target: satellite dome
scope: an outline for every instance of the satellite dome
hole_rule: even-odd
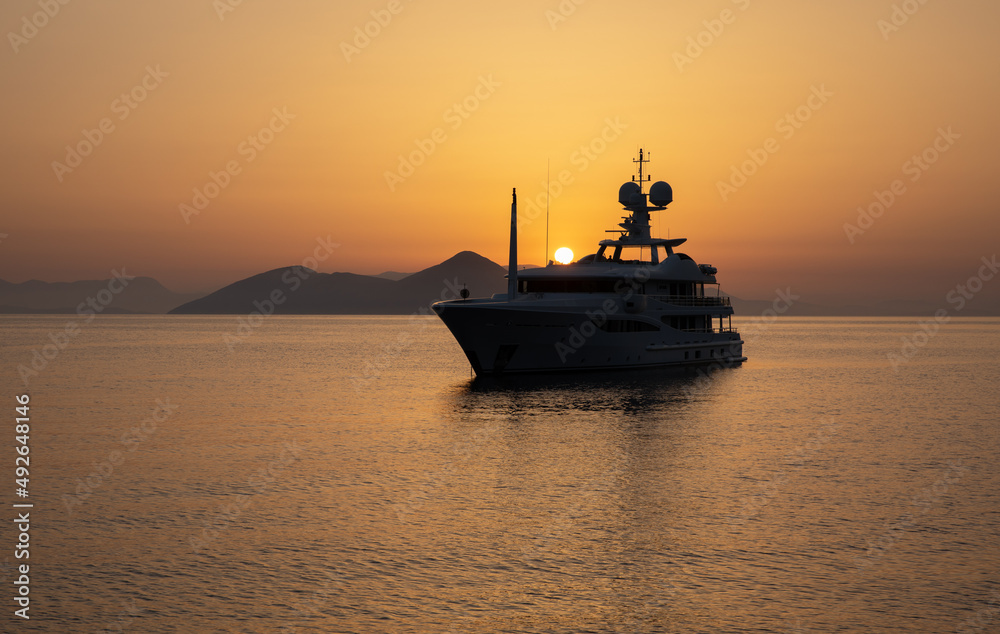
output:
[[[659,181],[652,185],[649,191],[649,199],[650,203],[658,207],[665,207],[673,201],[672,188],[667,182]]]
[[[626,182],[620,187],[618,200],[623,206],[631,204],[630,202],[633,195],[640,193],[640,186],[634,182]]]

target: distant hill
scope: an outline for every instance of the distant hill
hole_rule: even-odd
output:
[[[411,273],[405,273],[393,271],[387,271],[377,275],[376,277],[397,281],[411,275]]]
[[[121,292],[112,295],[102,312],[107,314],[138,313],[164,313],[199,296],[199,294],[185,294],[172,292],[150,277],[135,277],[122,288],[120,282],[111,285],[112,279],[66,282],[44,282],[36,280],[14,283],[0,280],[0,313],[75,313],[79,305],[91,297],[101,305],[108,297],[110,288]]]
[[[429,313],[429,304],[444,299],[456,299],[464,285],[474,297],[506,292],[505,268],[473,252],[464,251],[439,264],[397,280],[339,272],[326,274],[301,267],[285,267],[250,277],[171,310],[171,314],[248,314],[254,311],[269,312],[272,293],[279,301],[274,303],[274,312],[278,314],[412,314],[423,309]]]

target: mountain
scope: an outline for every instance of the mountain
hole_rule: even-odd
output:
[[[164,313],[199,296],[195,294],[176,293],[164,287],[155,279],[147,277],[135,277],[130,279],[127,275],[120,279],[88,280],[55,283],[32,280],[20,283],[13,283],[0,280],[0,313],[75,313],[81,303],[85,305],[83,310],[92,310],[86,306],[89,297],[105,314],[124,313]]]
[[[464,251],[439,264],[397,280],[339,272],[326,274],[299,266],[281,268],[247,278],[171,310],[171,314],[248,314],[253,312],[287,314],[410,314],[420,312],[430,314],[429,304],[444,299],[456,299],[464,286],[474,297],[506,292],[505,268],[473,252]]]
[[[471,297],[483,297],[506,292],[505,268],[471,251],[463,251],[442,263],[412,274],[388,272],[373,276],[342,272],[325,274],[299,266],[280,268],[241,280],[207,295],[174,293],[152,278],[134,277],[121,289],[122,282],[113,279],[50,283],[33,280],[21,283],[0,281],[0,313],[73,313],[90,298],[102,305],[104,314],[140,313],[205,314],[248,314],[254,312],[288,314],[395,314],[430,313],[429,307],[434,301],[457,298],[463,287],[468,289]],[[968,302],[961,312],[943,298],[938,302],[922,300],[887,300],[871,305],[830,306],[810,303],[797,298],[783,314],[789,316],[888,316],[929,317],[942,308],[957,316],[1000,315],[1000,298],[985,291]],[[731,296],[737,315],[741,317],[768,315],[774,309],[774,300],[746,300]]]

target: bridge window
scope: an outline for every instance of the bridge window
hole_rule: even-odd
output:
[[[702,315],[686,315],[682,316],[674,315],[665,315],[661,317],[661,321],[668,326],[677,330],[686,331],[702,332],[708,330],[708,324],[706,316]]]
[[[520,281],[521,292],[526,293],[615,293],[616,280],[610,279],[530,279]]]
[[[599,328],[610,333],[624,333],[647,332],[652,332],[661,330],[659,326],[642,321],[633,319],[609,318],[602,324],[597,324]]]

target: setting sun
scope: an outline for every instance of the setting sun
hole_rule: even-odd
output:
[[[572,250],[566,247],[563,247],[558,249],[555,253],[555,260],[560,264],[567,264],[572,263],[574,255]]]

